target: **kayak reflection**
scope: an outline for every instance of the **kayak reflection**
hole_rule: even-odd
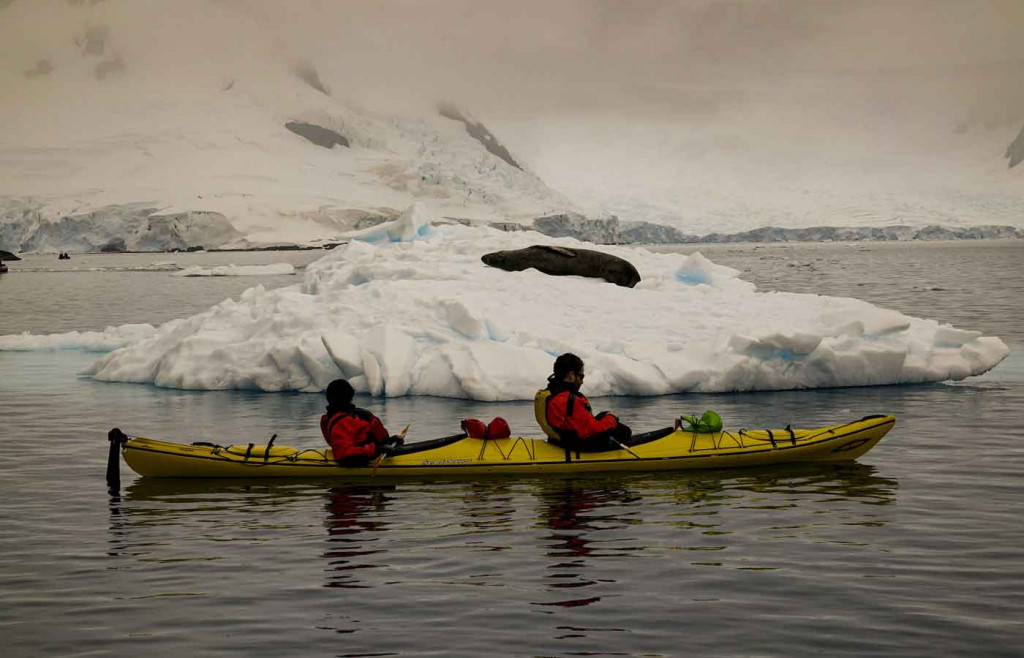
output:
[[[677,571],[677,577],[687,578],[688,569],[711,567],[764,570],[789,568],[785,560],[776,560],[772,551],[751,550],[752,545],[769,541],[789,541],[793,536],[814,542],[835,542],[836,528],[885,526],[891,521],[888,507],[896,502],[897,480],[879,476],[874,466],[857,463],[837,464],[813,464],[753,469],[582,479],[549,479],[539,485],[539,523],[548,530],[544,554],[548,560],[545,588],[551,599],[533,602],[539,606],[579,607],[601,602],[607,604],[621,593],[625,576],[651,561],[661,562]],[[564,597],[568,589],[587,596]]]
[[[547,537],[545,556],[551,559],[546,577],[547,589],[559,599],[533,603],[540,606],[577,607],[584,606],[601,601],[601,596],[563,598],[567,589],[587,588],[597,585],[613,585],[616,581],[603,572],[591,569],[594,559],[626,556],[634,547],[635,538],[629,530],[641,500],[640,496],[623,488],[621,480],[579,480],[567,478],[544,481],[540,489],[540,522],[552,531]]]
[[[322,495],[323,488],[312,483],[289,480],[263,480],[253,483],[231,479],[183,479],[139,478],[120,493],[111,493],[108,504],[110,519],[110,547],[107,553],[112,556],[129,556],[145,561],[194,562],[233,559],[232,552],[242,551],[251,546],[274,540],[290,531],[308,517],[306,510],[310,496]]]
[[[495,480],[483,480],[475,482],[467,482],[461,498],[461,511],[463,518],[459,523],[465,530],[463,534],[465,545],[480,550],[502,551],[508,548],[507,544],[496,540],[502,533],[514,531],[514,495],[511,480],[503,478]]]
[[[387,524],[375,518],[384,513],[390,501],[389,493],[394,491],[394,486],[353,486],[349,487],[336,487],[329,490],[325,506],[327,513],[325,524],[328,535],[328,549],[324,554],[328,567],[326,587],[339,588],[362,588],[370,586],[360,583],[356,575],[357,570],[374,568],[379,566],[363,559],[367,556],[384,552],[383,548],[373,547],[380,537],[364,535],[386,529]]]

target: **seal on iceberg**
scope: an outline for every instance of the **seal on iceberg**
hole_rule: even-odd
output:
[[[633,265],[624,259],[598,251],[545,245],[533,245],[522,249],[493,252],[483,255],[480,259],[487,265],[508,271],[521,271],[532,268],[549,275],[560,276],[580,276],[603,279],[620,286],[632,288],[642,279]]]

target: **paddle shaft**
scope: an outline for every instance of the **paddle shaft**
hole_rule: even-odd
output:
[[[371,477],[375,476],[378,468],[380,464],[387,455],[383,451],[380,455],[373,460],[372,465]],[[403,441],[409,429],[411,424],[407,424],[404,429],[400,432],[399,436]]]
[[[642,458],[633,451],[627,446],[616,439],[612,437],[609,437],[610,440],[624,450],[636,458],[642,460]]]

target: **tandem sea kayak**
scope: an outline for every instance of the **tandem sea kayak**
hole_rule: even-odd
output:
[[[626,449],[597,452],[571,452],[544,439],[517,437],[485,440],[458,435],[407,445],[394,455],[384,458],[375,467],[355,468],[343,467],[333,460],[330,449],[302,449],[284,446],[244,444],[223,446],[205,442],[183,444],[123,434],[118,428],[110,431],[110,440],[119,446],[125,462],[137,473],[145,477],[216,478],[300,477],[391,478],[457,475],[580,473],[616,471],[656,471],[742,467],[801,462],[829,462],[854,460],[875,446],[895,425],[894,415],[873,415],[848,423],[812,429],[774,429],[702,432],[668,428],[633,436]]]

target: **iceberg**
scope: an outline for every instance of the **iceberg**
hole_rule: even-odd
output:
[[[655,253],[639,248],[593,245],[570,238],[550,239],[550,244],[601,250],[633,262],[643,279],[633,290],[586,277],[545,275],[535,270],[509,272],[484,265],[480,256],[493,251],[526,247],[536,241],[536,235],[477,226],[427,222],[424,208],[414,207],[398,218],[339,246],[305,269],[302,283],[270,290],[260,285],[191,317],[173,320],[153,329],[109,328],[107,337],[82,334],[81,348],[112,347],[86,372],[96,380],[141,383],[184,389],[254,389],[266,391],[322,391],[333,378],[346,377],[358,391],[380,396],[426,395],[489,401],[530,399],[544,383],[557,354],[572,350],[587,362],[587,391],[590,396],[769,390],[931,382],[961,379],[988,371],[1006,357],[1009,349],[1000,339],[887,310],[857,299],[758,290],[734,269],[717,265],[703,256]],[[74,334],[56,337],[12,336],[0,338],[0,350],[75,346]]]

